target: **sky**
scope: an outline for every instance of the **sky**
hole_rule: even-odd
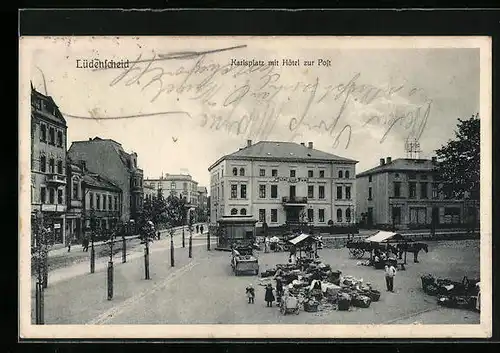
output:
[[[453,137],[458,118],[467,118],[479,112],[480,57],[478,48],[430,48],[420,42],[394,41],[388,43],[369,40],[314,38],[223,38],[113,37],[107,38],[39,38],[32,55],[30,79],[36,89],[51,96],[65,117],[68,125],[68,149],[72,141],[85,140],[96,136],[113,139],[121,143],[125,151],[138,153],[138,163],[146,178],[157,178],[163,173],[189,172],[200,185],[209,186],[209,166],[222,156],[236,151],[250,139],[255,143],[262,140],[313,142],[316,149],[357,160],[356,172],[360,172],[378,165],[380,157],[406,158],[405,141],[409,138],[420,143],[420,158],[434,157],[434,151]],[[130,68],[98,70],[77,67],[77,60],[107,60],[129,60]],[[242,66],[244,60],[261,61],[252,67]],[[283,59],[300,60],[296,65],[284,65]],[[276,67],[268,63],[275,60],[279,63]]]

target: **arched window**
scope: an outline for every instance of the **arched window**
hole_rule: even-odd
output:
[[[231,209],[231,215],[237,215],[238,212],[236,208],[232,208],[234,209]]]
[[[351,221],[351,210],[349,207],[346,211],[345,215],[346,217],[346,222],[350,223]]]
[[[243,208],[240,210],[240,214],[242,215],[246,215],[246,213],[247,213],[245,208]]]
[[[240,176],[245,176],[245,169],[244,168],[240,168]]]
[[[337,222],[342,222],[342,209],[338,208],[337,211]]]
[[[349,171],[345,171],[345,178],[347,178],[347,180],[350,176],[350,172]]]
[[[233,168],[232,172],[233,174],[233,176],[237,176],[237,168]]]
[[[343,172],[344,171],[340,170],[338,172],[338,178],[343,178]]]

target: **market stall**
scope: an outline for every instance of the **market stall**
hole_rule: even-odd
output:
[[[308,234],[302,233],[297,236],[293,238],[288,241],[296,250],[298,250],[299,254],[298,258],[301,259],[303,258],[303,254],[305,254],[307,258],[313,259],[317,257],[317,254],[319,239],[316,237]]]
[[[275,280],[277,288],[283,288],[282,292],[277,290],[277,296],[283,315],[291,311],[297,314],[300,309],[309,312],[335,310],[350,310],[351,307],[366,308],[370,306],[372,302],[378,301],[380,297],[380,291],[376,290],[372,285],[352,276],[343,275],[341,271],[332,269],[330,265],[324,263],[318,259],[304,259],[296,263],[280,264],[261,273],[260,285],[267,286]],[[291,302],[296,303],[300,308],[298,310],[295,305],[291,306]],[[297,240],[297,244],[301,243],[302,238]],[[297,300],[290,300],[291,296]]]
[[[370,253],[370,261],[374,264],[375,268],[383,268],[387,260],[388,261],[392,261],[397,264],[399,249],[395,245],[407,243],[405,239],[400,233],[385,231],[380,231],[375,234],[363,240],[363,242],[368,245]],[[406,260],[407,256],[406,247],[402,247],[404,250],[404,266],[407,262]]]

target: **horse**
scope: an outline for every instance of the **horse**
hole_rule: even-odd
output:
[[[424,250],[427,254],[428,252],[428,244],[419,242],[415,242],[411,243],[402,243],[398,245],[399,255],[400,260],[402,256],[402,253],[406,251],[407,252],[413,253],[414,257],[414,263],[418,263],[418,253],[422,250]]]

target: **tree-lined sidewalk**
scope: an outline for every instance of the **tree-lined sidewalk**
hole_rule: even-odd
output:
[[[114,270],[114,295],[112,300],[107,300],[107,278],[105,269],[107,260],[96,262],[96,271],[93,275],[88,272],[79,276],[60,281],[53,278],[49,281],[49,286],[45,291],[44,309],[45,313],[45,324],[72,324],[105,323],[107,315],[123,310],[137,301],[146,298],[149,293],[168,285],[176,285],[172,282],[177,279],[183,279],[181,274],[219,254],[214,251],[208,252],[204,246],[193,246],[191,259],[188,255],[189,247],[182,248],[182,244],[175,244],[175,267],[171,267],[170,260],[169,247],[165,245],[170,241],[166,239],[152,244],[150,255],[150,268],[151,280],[144,280],[144,266],[143,253],[139,251],[133,252],[126,263],[121,263],[117,261]],[[32,315],[34,323],[35,299],[33,289],[32,294]],[[154,306],[154,302],[146,304]]]

